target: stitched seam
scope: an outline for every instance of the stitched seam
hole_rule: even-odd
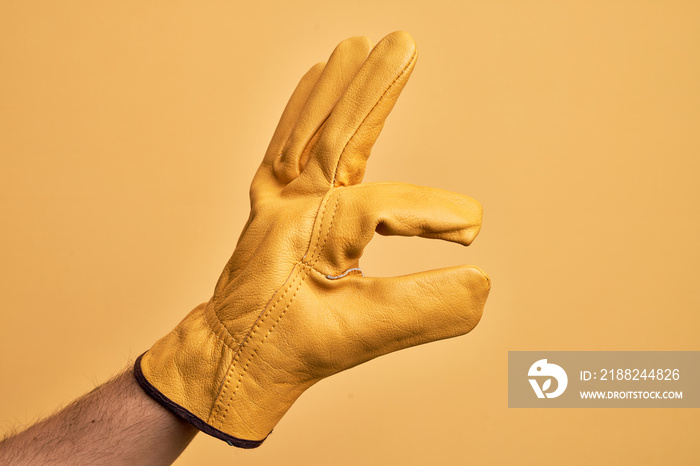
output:
[[[323,205],[323,208],[320,215],[319,224],[319,233],[320,235],[321,231],[323,224],[323,220],[324,220],[327,207],[329,198],[330,198],[330,194],[329,197],[325,199],[325,201]],[[316,241],[312,252],[310,256],[310,262],[312,261],[319,243],[319,241]],[[313,228],[311,234],[313,238]],[[326,194],[330,193],[330,189]]]
[[[339,203],[341,191],[339,189],[337,194],[336,199],[328,228],[325,236],[319,250],[318,256],[320,256],[326,243],[331,231]],[[318,257],[314,257],[312,254],[311,261],[309,264],[311,267],[315,266]]]
[[[219,422],[223,425],[229,410],[230,405],[240,386],[250,364],[269,336],[285,314],[293,302],[301,286],[308,275],[308,271],[313,269],[317,259],[316,254],[317,248],[320,254],[324,248],[331,231],[339,203],[341,191],[338,191],[330,221],[326,234],[322,242],[317,240],[314,245],[309,263],[299,262],[302,267],[294,276],[282,294],[262,317],[258,319],[245,339],[238,346],[236,353],[228,367],[222,386],[209,416],[212,422]],[[239,375],[238,380],[230,396],[231,400],[224,405],[235,367],[240,358],[241,353],[253,339],[256,332],[273,312],[277,305],[287,294],[302,271],[305,271],[290,300],[266,334],[248,358],[243,369]],[[319,235],[322,231],[329,200],[333,190],[332,185],[327,192],[328,196],[325,201],[319,220]],[[223,325],[217,315],[213,313],[216,319],[231,337],[235,341],[228,331]],[[321,244],[320,249],[317,247]]]
[[[238,348],[240,345],[225,327],[216,314],[216,312],[212,310],[209,314],[205,308],[205,324],[211,331],[218,340],[226,347],[233,350],[232,345],[231,345],[225,341],[218,333],[223,333],[223,335],[228,335],[231,339],[231,340]]]
[[[270,308],[253,326],[251,331],[248,335],[245,342],[239,346],[239,348],[231,362],[227,370],[226,378],[220,393],[217,397],[214,411],[218,411],[217,415],[211,420],[216,421],[223,409],[223,415],[221,418],[222,423],[228,410],[228,406],[223,406],[223,401],[226,397],[227,392],[236,362],[240,359],[241,352],[253,338],[256,332],[268,317],[274,310],[279,302],[284,298],[292,287],[299,274],[304,269],[299,269],[294,275],[291,281],[282,294],[274,303]]]
[[[305,269],[300,269],[292,278],[287,287],[279,298],[272,305],[267,312],[263,311],[264,312],[253,325],[250,332],[238,346],[234,356],[227,369],[226,374],[222,382],[219,392],[216,397],[214,405],[209,413],[209,417],[212,422],[219,420],[223,423],[228,411],[228,407],[230,403],[223,404],[227,394],[236,364],[239,361],[241,353],[252,339],[257,330],[274,310],[279,302],[283,299],[292,287],[300,272]],[[320,234],[322,229],[330,195],[325,201],[318,221]],[[239,381],[231,397],[235,395],[243,375],[247,369],[247,364],[244,370],[239,377]],[[313,251],[310,259],[313,259],[320,242],[317,240],[314,245]],[[336,200],[333,216],[335,216],[338,200]],[[300,262],[298,263],[304,267],[310,267],[306,263]],[[261,345],[253,351],[253,355],[257,352]],[[215,312],[215,318],[222,324]],[[331,188],[327,193],[332,192]],[[301,283],[305,280],[302,278]],[[313,237],[313,229],[311,234]],[[229,335],[231,334],[226,330]]]
[[[331,188],[335,187],[335,183],[340,162],[348,146],[364,123],[366,121],[388,92],[402,76],[403,76],[414,61],[417,55],[417,50],[415,50],[407,65],[403,68],[401,72],[382,94],[369,112],[355,130],[346,143],[336,164],[331,184]]]
[[[343,278],[347,276],[352,272],[355,271],[359,271],[362,275],[364,278],[364,274],[361,268],[357,267],[353,268],[350,268],[346,270],[346,271],[339,275],[334,276],[329,274],[326,275],[326,278],[330,280],[335,280]]]
[[[219,341],[226,347],[232,350],[235,345],[239,350],[242,343],[239,343],[236,339],[223,324],[214,308],[211,312],[208,312],[208,305],[204,312],[205,316],[205,324],[212,332]],[[218,298],[216,294],[212,298],[212,305],[215,309]],[[223,339],[227,337],[235,344],[233,345],[229,344]],[[219,333],[224,336],[219,336]]]
[[[209,319],[215,320],[212,324],[220,326],[223,330],[225,336],[227,335],[237,344],[235,349],[228,345],[219,338],[225,346],[231,350],[233,354],[231,361],[228,365],[224,376],[221,381],[207,418],[212,419],[213,413],[220,409],[220,397],[225,393],[227,385],[232,373],[235,363],[238,359],[239,354],[243,350],[257,325],[261,323],[268,314],[266,310],[278,292],[286,286],[289,287],[273,306],[284,296],[293,283],[299,271],[290,274],[283,284],[272,296],[267,302],[243,339],[241,343],[238,343],[221,321],[215,311],[212,312],[213,317],[209,318],[205,316],[205,321]],[[209,324],[209,328],[214,331],[213,327]]]
[[[317,241],[314,247],[314,253],[311,258],[313,262],[309,264],[298,262],[302,267],[295,275],[289,285],[283,293],[259,321],[257,321],[249,335],[244,342],[239,348],[228,369],[224,385],[217,399],[217,415],[214,421],[218,421],[224,423],[231,403],[229,402],[223,405],[232,377],[234,368],[236,364],[240,359],[240,355],[244,348],[250,342],[258,329],[273,312],[277,305],[287,294],[292,287],[294,282],[302,271],[306,271],[302,277],[288,303],[260,342],[247,359],[244,367],[240,374],[230,397],[232,401],[240,386],[250,364],[269,336],[285,314],[293,302],[301,286],[308,275],[308,270],[313,268],[315,261],[313,257],[319,243],[321,243],[319,254],[323,250],[331,231],[339,202],[341,191],[338,191],[330,221],[326,234],[322,242]],[[320,218],[319,234],[323,226],[323,222],[328,202],[327,200]]]
[[[299,270],[308,270],[302,277],[288,303],[258,345],[248,358],[243,369],[239,375],[238,380],[231,394],[231,400],[233,399],[241,385],[243,379],[250,364],[258,352],[291,305],[299,290],[308,275],[309,266],[305,264],[301,264],[304,268]],[[230,403],[227,403],[223,411],[220,416],[219,421],[223,424],[228,413]],[[276,305],[292,287],[291,284],[284,293],[282,297],[275,302],[275,304],[266,315],[265,318],[269,316]],[[237,361],[240,351],[234,359],[232,366]],[[219,400],[223,400],[226,387]],[[228,375],[227,386],[231,378],[230,374]]]
[[[250,328],[244,337],[241,343],[238,344],[238,349],[236,354],[243,349],[241,348],[247,345],[249,339],[252,335],[254,330],[258,323],[262,323],[265,318],[269,312],[268,308],[274,299],[275,296],[279,291],[287,286],[291,287],[298,273],[292,271],[279,289],[274,292],[269,300],[265,304],[261,312],[257,316],[255,321]]]
[[[205,318],[205,322],[217,339],[225,346],[231,349],[230,345],[226,344],[217,333],[215,326],[224,330],[224,335],[228,335],[238,347],[235,355],[228,369],[222,390],[217,397],[216,409],[220,412],[222,407],[225,409],[221,418],[222,423],[228,411],[228,406],[223,407],[222,402],[225,398],[235,365],[244,349],[252,339],[255,333],[275,309],[277,304],[283,299],[291,288],[299,273],[305,269],[300,269],[280,297],[261,318],[257,320],[252,329],[242,343],[238,343],[222,323],[217,314],[213,311],[213,323],[209,318]],[[307,270],[297,286],[294,294],[287,305],[258,346],[249,357],[232,394],[232,398],[236,393],[251,361],[288,309],[305,279],[308,275],[308,269],[319,271],[314,268],[317,259],[315,255],[320,243],[319,257],[330,235],[340,198],[340,192],[336,199],[328,230],[322,242],[317,241],[314,245],[309,264],[300,263]],[[386,89],[353,133],[346,143],[336,164],[332,181],[328,193],[333,190],[339,166],[347,147],[362,126],[389,91],[406,72],[417,56],[417,51],[414,51],[412,57],[399,74]],[[328,203],[327,198],[321,213],[319,225],[319,234],[322,228]]]
[[[303,268],[299,270],[283,293],[264,315],[254,325],[251,331],[242,343],[238,344],[238,349],[228,369],[222,389],[217,398],[214,411],[217,411],[217,415],[212,421],[218,421],[223,424],[228,413],[230,402],[223,406],[223,402],[226,398],[226,394],[230,384],[235,366],[243,350],[253,338],[257,331],[272,313],[278,304],[287,294],[301,271],[306,270],[288,303],[260,342],[247,359],[245,364],[231,395],[231,400],[235,396],[240,386],[250,364],[261,348],[288,310],[302,285],[308,275],[309,270],[313,270],[324,275],[314,267],[318,258],[315,257],[317,249],[319,257],[323,250],[331,231],[339,203],[341,191],[338,191],[330,221],[326,234],[322,242],[316,241],[308,264],[300,262]],[[340,162],[348,146],[364,123],[389,91],[406,72],[414,61],[417,55],[415,51],[410,60],[401,72],[387,88],[361,122],[346,143],[336,164],[332,182],[327,193],[331,193],[334,187]],[[319,222],[319,234],[322,230],[329,199],[325,200]],[[234,338],[223,325],[215,312],[214,317],[235,343]],[[226,345],[214,331],[216,337]]]

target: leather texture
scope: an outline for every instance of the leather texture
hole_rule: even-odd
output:
[[[391,278],[366,277],[359,268],[359,259],[374,234],[430,237],[469,245],[479,232],[483,213],[480,204],[472,198],[443,190],[393,182],[361,184],[370,151],[415,65],[417,52],[413,39],[406,32],[394,32],[373,47],[366,37],[353,37],[340,43],[327,62],[313,66],[300,81],[287,106],[250,188],[251,212],[232,257],[225,267],[210,300],[194,309],[178,326],[138,359],[136,370],[145,391],[204,431],[242,447],[258,446],[303,391],[321,379],[387,353],[423,343],[465,334],[478,324],[491,285],[488,277],[475,266],[460,266]]]

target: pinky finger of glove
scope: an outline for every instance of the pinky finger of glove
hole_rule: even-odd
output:
[[[289,100],[284,110],[274,134],[266,152],[263,165],[267,164],[271,167],[274,161],[278,156],[282,148],[290,136],[298,120],[299,116],[324,69],[326,64],[324,61],[316,64],[302,77]]]

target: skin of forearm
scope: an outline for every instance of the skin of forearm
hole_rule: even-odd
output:
[[[0,465],[169,465],[178,457],[194,437],[198,430],[168,411],[144,393],[135,380],[132,371],[129,369],[75,401],[60,411],[23,431],[0,442]]]

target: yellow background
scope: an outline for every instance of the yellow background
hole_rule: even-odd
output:
[[[301,397],[261,449],[245,452],[200,434],[177,464],[315,465],[434,464],[698,464],[700,415],[693,409],[565,410],[507,409],[507,350],[699,350],[700,172],[700,3],[692,1],[320,1],[316,2],[160,1],[4,1],[0,5],[0,370],[0,432],[46,415],[121,369],[176,324],[193,307],[208,298],[247,217],[249,184],[286,101],[301,75],[349,35],[367,35],[375,42],[394,29],[408,30],[421,51],[416,69],[374,150],[365,179],[403,181],[462,192],[478,199],[486,210],[481,234],[470,248],[413,238],[375,238],[362,261],[367,274],[392,275],[462,263],[478,264],[492,276],[493,287],[482,322],[470,335],[389,355],[319,383]]]

